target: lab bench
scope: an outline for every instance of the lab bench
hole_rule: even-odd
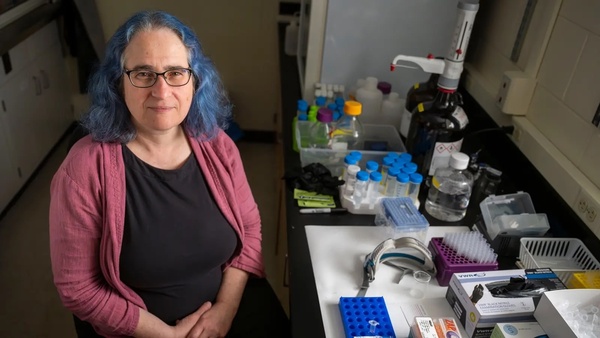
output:
[[[548,235],[556,237],[573,237],[581,239],[595,257],[600,257],[600,241],[584,224],[514,144],[506,134],[494,130],[466,136],[462,151],[468,154],[480,150],[479,161],[484,162],[502,171],[502,181],[496,195],[525,191],[530,194],[537,213],[547,213],[551,228]],[[347,214],[300,214],[299,209],[293,197],[293,189],[288,185],[284,197],[286,215],[290,292],[290,313],[293,337],[325,337],[305,227],[309,225],[352,226],[374,225],[374,216]],[[285,171],[289,173],[301,170],[299,155],[292,150],[292,120],[296,110],[296,102],[301,96],[295,57],[286,56],[280,47],[280,59],[282,107],[282,143]],[[467,92],[459,88],[464,98],[464,109],[467,113],[470,121],[468,132],[499,127]],[[432,226],[445,226],[462,225],[471,227],[479,216],[479,206],[472,203],[463,221],[452,223],[442,222],[432,218],[423,211],[423,203],[421,203],[421,210]],[[516,257],[504,257],[499,260],[499,269],[514,268]],[[421,202],[427,189],[421,189]],[[280,42],[282,32],[280,26]]]

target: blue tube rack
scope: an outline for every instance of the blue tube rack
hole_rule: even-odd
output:
[[[383,297],[340,297],[339,306],[346,338],[365,337],[375,337],[396,338],[386,305]],[[374,327],[372,321],[378,322]]]

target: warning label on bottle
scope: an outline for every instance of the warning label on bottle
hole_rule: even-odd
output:
[[[448,167],[450,157],[452,153],[459,152],[462,145],[462,139],[454,142],[436,142],[434,148],[429,171],[429,175],[433,175],[436,169],[440,167]]]

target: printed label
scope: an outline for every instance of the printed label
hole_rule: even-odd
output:
[[[453,142],[443,143],[445,142],[436,142],[434,148],[429,171],[429,175],[433,175],[436,169],[442,167],[448,167],[450,157],[452,153],[459,152],[462,144],[463,139]]]
[[[452,115],[459,123],[459,125],[460,129],[464,129],[467,125],[469,121],[467,116],[462,107],[458,106],[455,110]]]

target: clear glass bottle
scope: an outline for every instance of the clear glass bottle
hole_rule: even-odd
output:
[[[468,207],[473,185],[473,179],[472,175],[467,169],[469,162],[469,156],[463,153],[453,153],[450,158],[449,166],[437,169],[432,179],[424,209],[433,217],[440,220],[450,222],[459,221],[464,218]]]
[[[361,204],[367,197],[367,186],[369,179],[369,174],[365,171],[359,171],[357,174],[357,180],[355,184],[354,190],[352,194],[352,200],[355,208],[359,208]]]
[[[332,124],[333,116],[332,111],[326,108],[322,108],[318,110],[317,118],[317,122],[312,126],[310,131],[311,139],[310,143],[312,148],[327,149],[331,149],[331,136],[333,129]]]
[[[356,101],[346,101],[344,105],[344,114],[336,123],[335,130],[333,133],[333,143],[336,150],[349,149],[355,149],[362,150],[362,139],[364,135],[364,131],[363,126],[358,117],[361,115],[362,109],[362,105]]]

